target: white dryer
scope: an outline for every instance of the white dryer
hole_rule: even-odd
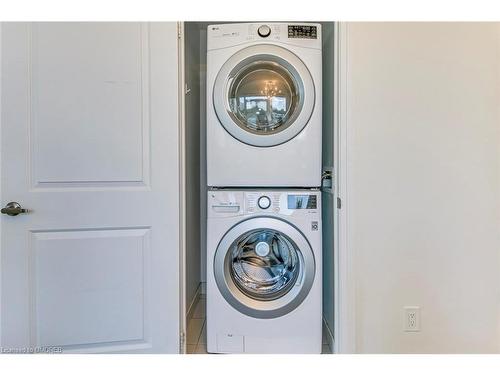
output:
[[[242,24],[209,25],[207,34],[207,186],[226,187],[269,187],[319,187],[321,182],[322,122],[322,54],[321,25],[309,23],[248,23]]]
[[[213,353],[321,353],[322,339],[322,252],[320,191],[310,190],[209,190],[208,195],[207,251],[207,351]]]

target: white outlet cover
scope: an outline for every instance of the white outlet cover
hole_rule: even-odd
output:
[[[404,331],[409,332],[419,332],[420,330],[420,319],[420,307],[418,306],[405,306],[404,309]]]

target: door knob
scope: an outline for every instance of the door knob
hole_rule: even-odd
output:
[[[6,214],[10,216],[16,216],[19,214],[28,213],[28,210],[23,208],[22,207],[19,203],[15,202],[9,202],[5,207],[1,209],[1,214]]]

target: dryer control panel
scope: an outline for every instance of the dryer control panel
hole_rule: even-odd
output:
[[[266,43],[287,44],[316,49],[321,49],[321,24],[313,23],[271,23],[246,23],[236,24],[232,23],[228,24],[209,25],[207,29],[207,50],[231,47],[247,43]]]

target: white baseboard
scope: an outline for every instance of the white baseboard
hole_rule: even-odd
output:
[[[334,338],[333,333],[329,326],[328,325],[324,317],[323,318],[323,330],[326,334],[327,339],[330,349],[331,353],[334,353]]]

